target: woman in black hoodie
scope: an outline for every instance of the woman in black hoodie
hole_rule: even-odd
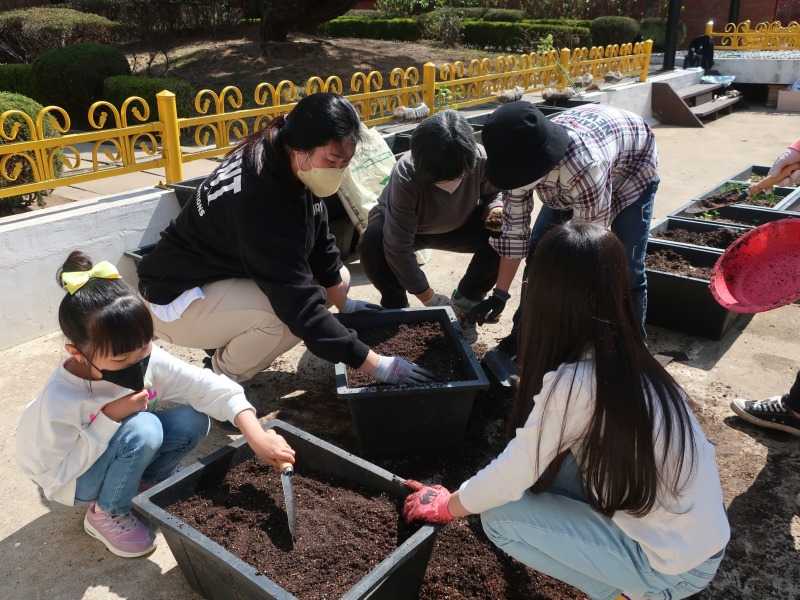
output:
[[[427,382],[430,373],[400,358],[377,355],[335,319],[326,306],[334,305],[344,313],[378,308],[347,297],[349,273],[341,261],[333,236],[329,233],[327,211],[322,199],[336,193],[360,137],[360,120],[353,106],[339,94],[317,93],[302,99],[289,114],[275,118],[267,127],[243,139],[200,186],[194,199],[185,205],[175,220],[164,230],[154,251],[143,258],[138,269],[140,291],[152,310],[157,335],[164,340],[184,347],[216,349],[210,360],[211,369],[238,382],[246,381],[269,366],[274,359],[302,340],[313,354],[332,362],[343,362],[387,383]]]

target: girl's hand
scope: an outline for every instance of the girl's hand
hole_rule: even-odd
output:
[[[440,485],[428,486],[413,480],[405,480],[404,485],[415,492],[408,496],[404,504],[403,515],[409,523],[416,520],[438,523],[447,523],[457,518],[448,510],[448,505],[451,495],[447,489]]]
[[[148,404],[148,390],[145,389],[138,392],[134,392],[110,402],[103,407],[102,412],[109,418],[114,421],[119,422],[136,413],[147,410]]]
[[[295,462],[295,452],[289,445],[284,438],[271,429],[253,436],[252,440],[248,439],[248,443],[255,453],[265,461],[279,469],[279,465],[287,462],[293,465]]]

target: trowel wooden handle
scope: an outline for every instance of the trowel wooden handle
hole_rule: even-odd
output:
[[[285,473],[289,474],[293,473],[294,469],[292,464],[287,461],[280,462],[279,460],[278,465],[278,469],[281,473]],[[266,432],[267,434],[278,435],[274,429],[267,429]]]
[[[783,168],[781,172],[775,175],[766,177],[763,179],[753,184],[749,188],[749,194],[753,196],[762,191],[776,184],[789,177],[792,173],[800,168],[800,163],[794,163]]]

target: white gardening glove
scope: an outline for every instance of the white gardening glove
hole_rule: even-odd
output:
[[[778,175],[785,167],[796,163],[800,163],[800,152],[792,148],[786,148],[781,154],[768,172],[768,176]],[[774,185],[778,186],[788,186],[800,184],[800,168],[785,179]]]
[[[400,357],[392,357],[379,355],[377,365],[370,375],[375,379],[382,382],[392,384],[416,384],[429,383],[435,380],[431,372],[419,366]]]
[[[433,292],[428,300],[423,302],[423,305],[427,307],[444,307],[448,306],[452,307],[451,301],[449,297],[438,293]]]
[[[361,311],[372,312],[378,312],[384,310],[381,306],[373,303],[369,303],[365,301],[347,298],[345,305],[341,311],[342,314],[348,314]]]

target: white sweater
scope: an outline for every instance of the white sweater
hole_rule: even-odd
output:
[[[89,382],[70,373],[63,364],[50,377],[37,397],[25,408],[17,430],[17,459],[24,474],[39,485],[48,499],[72,506],[75,500],[76,479],[87,470],[104,452],[120,424],[108,418],[101,410],[104,405],[133,391],[103,380]],[[149,411],[161,400],[188,405],[219,420],[233,420],[240,411],[253,408],[244,395],[243,388],[226,377],[181,361],[154,344],[145,379],[151,397]]]
[[[546,373],[542,389],[535,399],[536,403],[524,426],[518,429],[515,437],[494,461],[461,486],[460,499],[465,508],[475,514],[519,499],[555,457],[563,421],[565,442],[581,464],[578,449],[593,410],[595,384],[594,363],[590,356],[577,363],[562,364],[557,372]],[[687,481],[682,494],[675,504],[667,506],[660,502],[645,516],[637,518],[618,510],[611,518],[624,533],[639,544],[655,570],[666,574],[677,575],[694,568],[725,547],[730,535],[716,463],[714,447],[706,438],[692,415],[697,454],[694,473],[687,482],[689,459],[685,459],[682,481]],[[656,441],[656,461],[663,455],[663,444]],[[575,379],[568,411],[566,407],[574,374]],[[675,456],[671,456],[666,464],[675,465]],[[653,431],[660,431],[656,424]]]

